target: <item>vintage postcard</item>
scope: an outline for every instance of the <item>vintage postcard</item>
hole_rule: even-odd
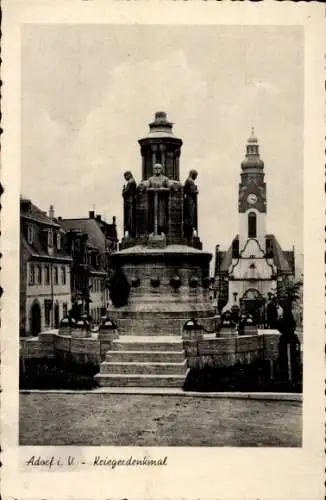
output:
[[[2,483],[4,499],[196,498],[201,499],[324,499],[324,238],[325,40],[325,19],[322,5],[263,2],[258,4],[193,1],[11,1],[4,2],[2,85],[3,128],[1,157],[2,211],[1,307],[2,355]]]

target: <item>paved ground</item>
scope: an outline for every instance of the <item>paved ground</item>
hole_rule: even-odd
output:
[[[286,447],[301,446],[302,405],[298,402],[200,398],[196,397],[112,394],[103,394],[99,393],[79,394],[30,393],[20,395],[20,444],[25,445],[152,446],[282,446]]]

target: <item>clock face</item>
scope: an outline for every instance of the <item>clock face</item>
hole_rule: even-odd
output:
[[[255,204],[257,201],[257,196],[253,193],[252,193],[248,195],[247,200],[249,204]]]

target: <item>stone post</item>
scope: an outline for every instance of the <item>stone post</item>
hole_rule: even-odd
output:
[[[111,350],[112,345],[112,341],[119,338],[117,329],[117,325],[109,318],[105,316],[101,318],[101,323],[99,328],[98,339],[100,342],[100,352],[101,358],[105,357],[105,353],[109,350]]]

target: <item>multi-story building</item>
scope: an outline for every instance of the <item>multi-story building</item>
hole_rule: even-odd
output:
[[[68,246],[68,250],[73,259],[71,274],[71,283],[72,299],[73,303],[80,303],[82,311],[90,314],[95,321],[99,321],[101,315],[107,308],[109,299],[108,282],[111,266],[111,255],[118,249],[118,241],[115,216],[110,224],[103,220],[101,215],[95,215],[95,211],[89,211],[89,218],[67,219],[58,218],[58,222],[61,224],[65,231]]]
[[[49,216],[32,203],[29,199],[21,198],[20,204],[20,335],[37,335],[40,331],[50,328],[57,328],[62,317],[66,315],[71,306],[71,295],[70,272],[72,260],[65,247],[64,232],[61,226],[55,220],[50,209]]]
[[[219,308],[230,308],[237,302],[239,307],[261,318],[264,313],[264,306],[270,294],[274,294],[284,278],[294,276],[294,248],[289,251],[283,251],[274,234],[269,234],[266,229],[267,202],[264,163],[260,157],[258,139],[252,134],[247,143],[245,160],[241,163],[241,178],[239,186],[238,209],[238,232],[227,251],[216,250],[215,272],[216,278],[215,287],[219,297]]]

